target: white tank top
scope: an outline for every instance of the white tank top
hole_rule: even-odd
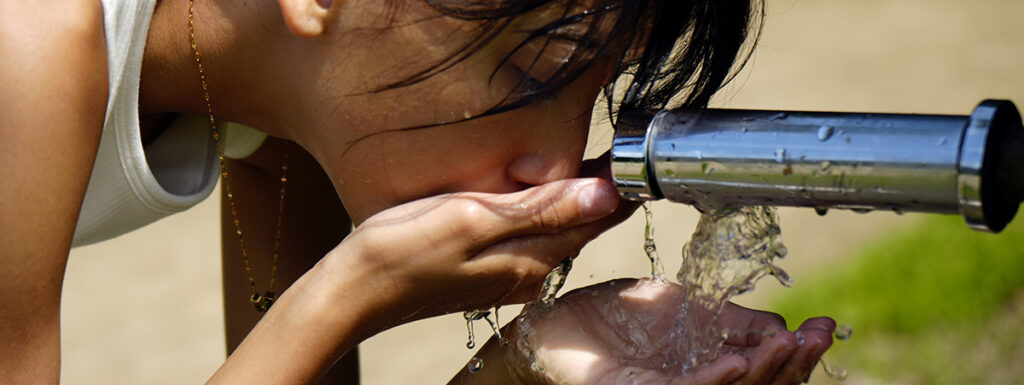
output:
[[[142,59],[150,21],[154,12],[156,0],[102,0],[109,75],[109,94],[102,136],[74,235],[73,246],[81,246],[113,238],[194,206],[211,194],[218,180],[219,162],[206,117],[181,116],[147,145],[143,146],[139,126],[139,90]],[[265,140],[266,134],[236,124],[222,123],[219,128],[223,134],[225,156],[242,159],[254,152]]]

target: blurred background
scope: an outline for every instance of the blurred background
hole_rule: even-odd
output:
[[[784,313],[793,327],[809,316],[830,315],[853,327],[853,339],[837,343],[825,359],[850,371],[847,384],[1024,384],[1024,308],[1024,219],[1019,218],[1001,235],[973,233],[958,218],[886,213],[858,214],[835,210],[822,217],[807,209],[782,209],[781,225],[790,256],[779,264],[797,281],[793,288],[783,289],[773,279],[764,280],[755,291],[737,298],[740,304]],[[1024,2],[1017,0],[952,1],[948,0],[857,0],[817,1],[771,0],[760,44],[748,66],[713,102],[714,107],[932,113],[967,115],[982,98],[1006,98],[1024,106]],[[203,382],[225,358],[219,272],[218,203],[213,198],[191,210],[115,240],[73,250],[66,275],[63,303],[62,382],[69,384],[182,384]],[[444,382],[470,358],[462,315],[448,315],[403,326],[371,338],[360,346],[364,384],[427,384]],[[585,247],[569,279],[567,290],[617,277],[647,275],[649,267],[642,251],[643,219],[639,214]],[[694,228],[698,214],[691,207],[655,202],[656,241],[670,276],[679,267],[679,250]],[[611,135],[607,126],[599,125],[591,135],[590,154],[607,150]],[[501,322],[509,320],[519,309],[503,307]],[[817,371],[811,383],[837,383]],[[478,336],[488,337],[487,326],[477,324]]]

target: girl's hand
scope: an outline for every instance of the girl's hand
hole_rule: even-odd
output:
[[[716,321],[717,329],[743,330],[742,337],[733,337],[726,341],[717,360],[701,368],[682,374],[677,363],[665,363],[665,354],[680,342],[670,338],[684,298],[682,287],[674,284],[653,284],[649,281],[618,280],[576,290],[565,294],[550,311],[529,310],[508,325],[505,332],[511,343],[503,347],[491,339],[478,355],[483,361],[483,371],[471,374],[464,369],[452,383],[583,384],[727,384],[795,384],[803,382],[832,342],[831,333],[836,324],[829,318],[817,318],[806,321],[795,333],[786,330],[785,321],[776,314],[748,309],[728,303]],[[519,329],[519,322],[530,324],[528,329]],[[523,340],[523,332],[530,334]]]
[[[627,217],[637,205],[619,203],[618,194],[606,178],[581,178],[557,181],[509,194],[457,193],[439,195],[396,206],[371,216],[285,291],[210,381],[238,383],[311,383],[335,361],[367,337],[400,323],[455,311],[476,309],[533,299],[545,275],[559,262],[575,255],[586,242]],[[601,175],[601,164],[607,176],[607,159],[584,162],[580,175]]]
[[[351,303],[352,298],[365,298],[372,308],[361,323],[373,330],[363,330],[370,334],[404,322],[455,311],[477,309],[530,300],[536,295],[545,276],[559,261],[575,256],[586,243],[630,214],[635,206],[625,205],[617,211],[619,197],[611,182],[596,178],[557,181],[510,194],[457,193],[434,196],[394,207],[374,215],[359,226],[314,269],[327,290],[332,290],[330,283],[349,278],[358,280],[357,286],[347,285],[333,296],[339,304]]]

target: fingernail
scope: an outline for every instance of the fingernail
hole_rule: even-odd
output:
[[[326,9],[330,9],[332,5],[332,0],[317,0],[317,2],[322,8]]]
[[[581,214],[586,219],[593,219],[605,216],[613,211],[617,207],[618,199],[618,194],[610,184],[602,181],[595,181],[591,182],[582,182],[586,185],[579,186],[578,196],[578,203]]]

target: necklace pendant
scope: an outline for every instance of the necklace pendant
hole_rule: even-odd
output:
[[[255,293],[250,297],[249,301],[257,312],[266,312],[273,304],[276,299],[276,293],[268,291],[261,295]]]
[[[264,312],[268,310],[273,304],[276,300],[276,295],[274,292],[268,291],[266,292],[265,292],[263,296],[264,302],[264,306],[261,311]]]

